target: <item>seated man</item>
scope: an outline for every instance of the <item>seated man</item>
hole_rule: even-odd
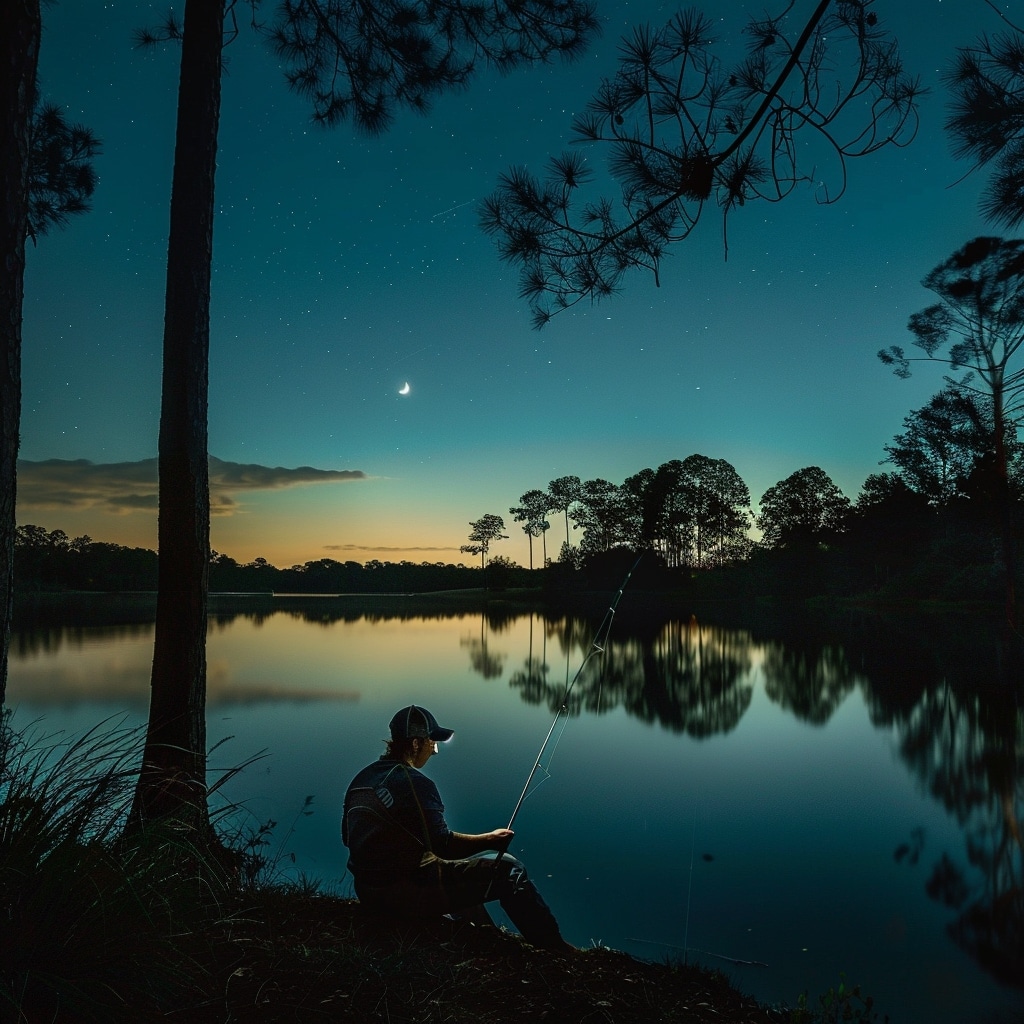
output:
[[[368,907],[408,916],[469,912],[469,917],[488,900],[497,900],[525,940],[538,947],[562,951],[573,949],[561,937],[557,922],[533,883],[527,878],[524,864],[504,853],[514,833],[503,827],[484,834],[468,835],[451,831],[444,818],[444,807],[435,784],[420,771],[441,743],[451,738],[453,730],[441,727],[428,710],[414,705],[397,712],[390,723],[391,738],[383,755],[356,775],[346,792],[341,836],[350,853],[349,868],[354,877],[356,896]],[[480,855],[485,851],[499,851],[499,857]]]

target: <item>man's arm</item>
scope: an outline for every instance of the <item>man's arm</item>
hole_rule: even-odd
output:
[[[430,849],[438,856],[448,859],[458,859],[490,850],[505,851],[514,833],[505,827],[480,834],[465,834],[452,831],[448,826],[444,816],[444,806],[434,783],[418,771],[407,774],[428,834]]]
[[[487,833],[472,835],[450,832],[446,851],[442,856],[452,859],[458,859],[490,850],[502,852],[507,848],[514,833],[506,828],[500,828]]]

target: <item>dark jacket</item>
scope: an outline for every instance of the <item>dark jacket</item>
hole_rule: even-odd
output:
[[[416,881],[422,868],[438,857],[448,859],[468,856],[484,847],[449,829],[444,816],[444,807],[435,784],[417,769],[385,756],[360,771],[350,784],[346,793],[342,823],[342,839],[350,853],[348,866],[355,880],[357,893],[360,887],[383,887],[403,881]]]

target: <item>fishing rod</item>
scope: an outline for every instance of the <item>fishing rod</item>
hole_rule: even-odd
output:
[[[572,691],[586,666],[594,655],[603,653],[607,644],[616,609],[629,580],[639,564],[645,552],[641,552],[626,575],[614,596],[597,632],[591,646],[572,679],[567,685],[563,693],[561,703],[541,746],[511,815],[507,828],[511,830],[520,809],[527,795],[532,781],[541,764],[545,752],[563,711],[568,715],[568,702]],[[482,902],[488,901],[502,859],[506,856],[508,844],[499,851],[494,859],[494,868]]]
[[[589,650],[572,679],[567,685],[563,693],[561,703],[541,746],[511,815],[507,828],[511,830],[536,773],[539,769],[548,745],[563,711],[568,716],[568,701],[573,689],[588,663],[595,655],[602,654],[605,650],[618,604],[628,583],[644,554],[642,551],[627,573],[613,598]]]
[[[592,657],[596,654],[603,654],[615,615],[615,611],[632,576],[644,555],[642,550],[612,599],[586,656],[570,682],[566,684],[562,699],[551,725],[531,768],[514,807],[507,826],[510,831],[529,790],[529,786],[541,765],[556,725],[563,712],[568,716],[569,695]],[[483,902],[486,902],[498,876],[498,868],[508,850],[508,842],[503,849],[498,851],[498,855],[495,859],[495,867],[490,876],[486,891],[483,895]]]

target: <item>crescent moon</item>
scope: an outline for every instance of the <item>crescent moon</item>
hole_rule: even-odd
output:
[[[406,395],[410,393],[411,388],[409,383],[405,382],[403,386],[399,389],[398,393],[402,395]]]

